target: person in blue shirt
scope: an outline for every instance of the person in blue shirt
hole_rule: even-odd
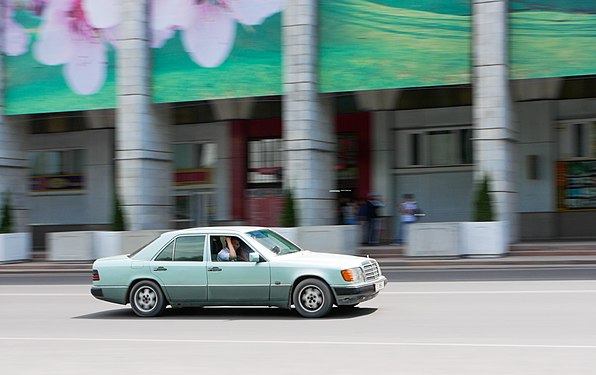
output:
[[[402,245],[406,244],[408,230],[407,226],[417,221],[416,213],[418,209],[417,203],[414,199],[414,194],[403,194],[403,201],[399,204],[400,218],[400,222],[399,233],[398,244]]]

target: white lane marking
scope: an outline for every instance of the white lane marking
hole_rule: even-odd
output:
[[[496,294],[585,294],[596,293],[596,290],[589,289],[585,290],[521,290],[517,291],[513,290],[509,291],[505,290],[454,291],[383,291],[378,295],[455,295]],[[91,296],[91,293],[0,293],[0,297],[39,296],[65,297],[72,296]]]
[[[402,346],[425,347],[476,347],[499,348],[532,348],[575,349],[596,349],[596,345],[574,345],[552,344],[515,344],[483,343],[460,343],[438,342],[396,342],[328,341],[303,341],[273,340],[212,340],[190,339],[162,339],[140,338],[80,338],[58,337],[0,337],[0,341],[36,341],[89,342],[129,342],[152,343],[181,343],[214,344],[266,344],[277,345],[281,344],[288,345],[324,345],[365,346]]]

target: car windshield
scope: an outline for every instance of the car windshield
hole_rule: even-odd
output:
[[[273,231],[269,230],[259,230],[255,231],[252,231],[248,233],[249,236],[274,253],[278,255],[282,255],[301,251],[301,249],[295,245],[290,242],[282,236]]]

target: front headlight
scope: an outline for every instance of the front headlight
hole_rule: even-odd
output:
[[[363,271],[360,267],[356,267],[356,268],[345,269],[341,271],[341,274],[344,280],[348,282],[363,282],[364,280],[364,275]]]

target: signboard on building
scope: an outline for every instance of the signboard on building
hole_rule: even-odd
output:
[[[557,210],[562,211],[596,209],[596,160],[583,160],[579,161],[557,161]]]

